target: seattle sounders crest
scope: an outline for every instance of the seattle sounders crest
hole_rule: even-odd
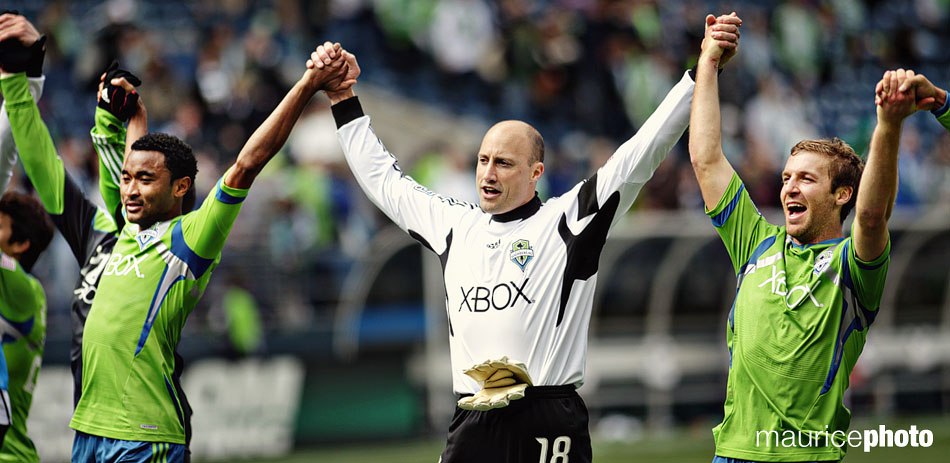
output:
[[[517,240],[512,243],[512,247],[510,256],[512,261],[520,267],[524,271],[527,264],[534,257],[534,252],[528,240]]]

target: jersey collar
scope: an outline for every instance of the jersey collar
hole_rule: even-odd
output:
[[[786,243],[791,245],[793,249],[805,250],[813,246],[819,246],[823,245],[838,244],[846,238],[844,237],[834,238],[815,243],[807,243],[801,245],[797,244],[793,241],[791,236],[786,234]]]
[[[540,208],[542,204],[536,192],[532,200],[510,211],[500,214],[496,214],[492,215],[492,220],[502,223],[525,219],[535,214]]]

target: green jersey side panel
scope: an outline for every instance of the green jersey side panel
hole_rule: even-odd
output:
[[[842,403],[849,375],[863,347],[868,328],[877,313],[887,267],[889,248],[874,262],[862,262],[855,256],[850,238],[840,238],[803,246],[796,245],[781,227],[770,225],[758,214],[739,178],[735,175],[718,207],[709,213],[737,270],[737,295],[727,321],[727,345],[731,354],[723,422],[713,430],[718,456],[757,461],[805,461],[840,460],[848,447],[830,435],[837,430],[846,431],[850,423],[850,413]],[[785,446],[780,439],[789,435],[818,436],[818,445]]]
[[[28,437],[26,424],[32,400],[33,392],[41,365],[45,342],[46,324],[46,298],[39,281],[25,272],[13,258],[0,254],[0,338],[9,376],[8,388],[12,410],[12,424],[5,437],[0,454],[0,462],[35,462],[39,459],[33,443]]]
[[[74,429],[90,434],[117,439],[185,444],[182,408],[172,380],[175,367],[174,353],[185,321],[204,290],[247,191],[230,188],[219,182],[198,210],[143,230],[134,224],[126,224],[103,272],[96,297],[86,322],[82,353],[83,363],[82,394],[70,425]]]

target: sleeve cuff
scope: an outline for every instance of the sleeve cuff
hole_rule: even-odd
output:
[[[694,65],[694,66],[687,70],[687,72],[691,80],[695,83],[696,79],[696,74],[698,66],[698,64]],[[721,75],[723,71],[723,68],[719,67],[717,67],[717,75]]]
[[[338,129],[350,122],[364,115],[362,108],[357,96],[354,96],[331,106],[332,113],[336,122],[336,125]]]
[[[117,136],[121,135],[124,139],[124,123],[106,110],[97,106],[95,110],[95,127],[100,131],[102,135],[111,136]]]
[[[248,195],[250,189],[241,189],[228,186],[224,181],[230,171],[230,167],[218,181],[215,196],[217,201],[227,204],[240,204]]]
[[[945,102],[942,107],[931,110],[932,113],[937,117],[939,117],[946,113],[950,110],[950,91],[945,90],[946,97]]]

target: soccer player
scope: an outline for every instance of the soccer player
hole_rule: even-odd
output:
[[[46,301],[42,286],[36,278],[28,274],[36,260],[52,239],[54,228],[38,199],[26,194],[8,191],[0,199],[0,339],[3,343],[0,358],[0,386],[3,390],[0,402],[0,462],[19,462],[38,461],[35,447],[27,435],[26,422],[32,400],[32,394],[41,364],[45,341]]]
[[[0,436],[0,462],[37,462],[38,457],[34,444],[28,437],[26,424],[32,400],[33,391],[41,365],[45,342],[46,306],[45,294],[38,280],[28,274],[39,255],[52,240],[53,226],[39,201],[32,196],[8,191],[0,200],[0,340],[2,347],[0,358],[4,364],[0,369],[3,392],[0,421],[4,422]],[[42,75],[43,38],[23,16],[13,14],[0,15],[0,30],[21,31],[29,43],[24,43],[16,38],[0,39],[0,57],[9,62],[8,67],[21,68],[27,72],[31,97],[39,99],[45,79]],[[0,107],[0,192],[5,191],[17,161],[17,152],[5,110]]]
[[[707,211],[730,256],[738,281],[735,302],[727,318],[726,335],[730,358],[723,422],[713,429],[716,447],[714,462],[761,461],[775,462],[840,461],[846,453],[844,438],[851,416],[842,403],[851,371],[863,347],[869,327],[877,314],[888,266],[890,244],[887,226],[897,192],[898,148],[903,119],[916,110],[913,90],[899,92],[895,74],[877,109],[877,119],[866,166],[846,143],[840,140],[805,140],[795,145],[783,171],[780,197],[785,215],[784,227],[769,224],[757,211],[741,181],[722,153],[717,64],[733,52],[717,45],[713,30],[714,17],[709,16],[696,76],[689,141],[691,159]],[[849,237],[843,237],[842,224],[853,207],[857,213]]]
[[[898,91],[903,93],[912,90],[916,93],[917,110],[929,110],[946,129],[950,132],[950,94],[947,90],[937,87],[922,74],[916,74],[911,70],[905,70],[903,79],[899,81]],[[888,93],[892,73],[900,73],[900,70],[889,71],[885,72],[881,80],[876,86],[875,92],[876,96],[875,100],[876,104],[881,104],[883,95]]]
[[[502,121],[485,133],[478,155],[476,179],[480,205],[469,204],[431,192],[403,173],[394,158],[375,135],[351,88],[327,88],[344,153],[353,173],[366,194],[396,224],[441,258],[445,283],[453,388],[460,398],[441,459],[443,463],[557,461],[588,462],[592,459],[586,406],[575,390],[583,383],[588,330],[599,259],[610,228],[617,223],[686,128],[694,80],[686,73],[635,136],[623,144],[609,161],[592,176],[562,196],[542,202],[534,189],[544,170],[544,142],[538,131],[522,121]],[[738,38],[738,17],[723,16],[723,24],[716,24],[723,47],[735,48]],[[337,53],[320,46],[311,59],[316,67],[333,61]],[[353,55],[347,54],[351,79],[360,71]]]
[[[49,157],[36,155],[23,158],[24,168],[51,218],[70,246],[80,267],[80,276],[75,289],[71,306],[72,336],[70,359],[74,382],[74,407],[78,400],[81,389],[81,343],[84,324],[96,290],[101,273],[115,243],[113,215],[97,209],[89,210],[78,207],[81,192],[65,171],[61,160],[57,158],[50,143]],[[0,16],[0,36],[20,40],[23,49],[11,48],[0,50],[0,61],[12,64],[18,59],[25,62],[31,92],[37,100],[43,84],[43,77],[30,77],[40,74],[44,54],[40,35],[26,19],[19,15],[5,14]],[[120,204],[118,196],[118,166],[112,167],[113,173],[101,173],[102,195],[109,211],[117,211]],[[96,113],[96,126],[93,130],[93,138],[97,136],[97,128],[107,127],[124,132],[123,124],[106,110],[118,113],[130,106],[112,106],[101,104]],[[15,143],[5,115],[6,130],[0,131],[0,140],[5,154],[8,146],[15,155]],[[94,222],[94,229],[88,232],[71,224]],[[30,147],[47,149],[44,138]],[[4,166],[16,164],[14,155],[11,162],[0,162]],[[28,103],[24,100],[20,104],[25,105],[19,109],[28,110]],[[134,107],[134,100],[122,98]],[[6,115],[6,104],[1,112]],[[124,138],[120,142],[124,147]]]
[[[84,329],[82,345],[82,391],[70,426],[77,431],[73,449],[73,461],[184,461],[186,436],[176,372],[181,370],[173,355],[184,322],[205,288],[242,201],[257,174],[282,146],[292,126],[314,93],[333,79],[335,87],[353,84],[341,81],[347,65],[339,59],[328,68],[308,69],[266,121],[259,127],[198,210],[182,215],[182,201],[193,185],[197,162],[186,143],[165,134],[150,134],[134,139],[130,120],[129,138],[132,142],[123,162],[120,189],[123,215],[113,218],[97,210],[66,177],[34,103],[26,97],[24,74],[4,74],[0,80],[15,139],[24,159],[35,156],[34,173],[53,185],[63,185],[58,210],[73,233],[85,236],[96,233],[97,225],[115,241],[111,253],[107,254]],[[144,104],[135,114],[144,126]],[[69,197],[69,213],[63,213],[64,197]]]

